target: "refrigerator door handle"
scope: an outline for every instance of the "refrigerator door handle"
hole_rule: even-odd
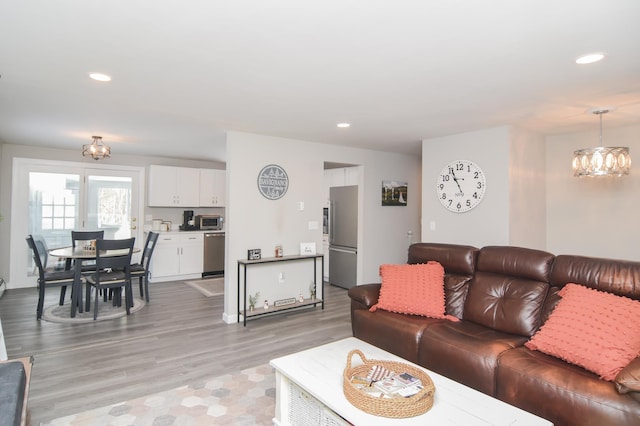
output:
[[[335,216],[335,202],[330,202],[329,219],[329,241],[331,245],[334,241],[334,232],[335,226],[334,228],[335,220],[334,222]]]
[[[351,253],[356,254],[357,252],[357,250],[355,248],[351,249],[340,248],[336,247],[329,247],[329,251],[334,251],[344,253]]]

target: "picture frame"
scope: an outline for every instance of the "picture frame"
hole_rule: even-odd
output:
[[[303,242],[305,243],[300,243],[300,255],[314,255],[317,253],[316,250],[316,243],[314,242]]]
[[[260,260],[261,258],[261,249],[250,249],[248,250],[247,259],[250,260]]]
[[[381,206],[406,206],[408,199],[408,183],[403,181],[391,180],[382,180],[381,193]]]

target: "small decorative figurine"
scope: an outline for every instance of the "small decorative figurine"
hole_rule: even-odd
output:
[[[275,248],[275,257],[283,257],[283,250],[282,245],[278,244]]]
[[[299,302],[304,302],[304,298],[302,294],[303,293],[300,293],[299,298]]]
[[[269,305],[268,300],[265,300],[264,302],[264,306],[263,306],[266,311],[269,307]]]

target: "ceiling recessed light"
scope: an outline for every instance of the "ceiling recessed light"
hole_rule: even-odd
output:
[[[342,128],[346,128],[350,127],[350,124],[348,123],[339,123],[338,122],[337,127]]]
[[[89,77],[94,80],[102,82],[107,82],[111,81],[111,77],[105,74],[92,72],[93,73],[89,73]]]
[[[595,53],[591,53],[583,55],[577,58],[575,62],[578,64],[589,64],[600,61],[601,60],[605,57],[605,54],[601,52],[597,52]]]

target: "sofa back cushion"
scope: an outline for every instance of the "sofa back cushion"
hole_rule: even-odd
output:
[[[543,318],[544,324],[555,308],[560,298],[556,294],[568,283],[579,283],[583,286],[640,301],[640,262],[572,255],[557,255],[551,271],[550,283],[552,287],[545,303]]]
[[[481,249],[478,258],[475,276],[470,283],[464,308],[464,319],[471,321],[502,332],[529,337],[540,327],[544,303],[549,287],[549,282],[554,256],[547,252],[519,247],[489,246]]]
[[[451,244],[429,243],[416,243],[409,247],[407,263],[412,264],[426,263],[430,261],[435,261],[441,264],[445,271],[444,281],[446,313],[459,318],[463,317],[464,305],[467,293],[468,285],[475,271],[477,257],[479,249],[471,246]]]
[[[583,286],[633,299],[640,300],[640,262],[589,257],[569,255],[557,255],[552,269],[550,282],[552,286],[561,287],[568,283],[579,283]]]

